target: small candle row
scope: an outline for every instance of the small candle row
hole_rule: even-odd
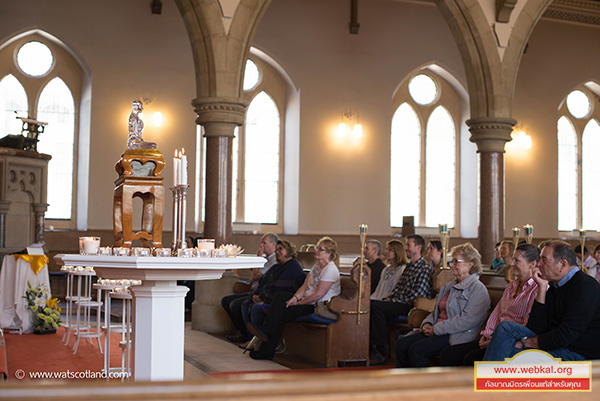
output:
[[[94,267],[88,266],[87,267],[81,266],[62,266],[60,270],[62,271],[71,272],[69,271],[86,272],[94,272]]]
[[[124,287],[128,287],[132,285],[139,285],[143,284],[141,280],[121,279],[116,280],[112,279],[98,279],[98,284],[106,286]]]
[[[173,178],[174,186],[183,185],[187,185],[188,181],[187,172],[187,157],[185,154],[185,150],[184,148],[180,151],[175,150],[173,161],[173,167],[174,176]]]

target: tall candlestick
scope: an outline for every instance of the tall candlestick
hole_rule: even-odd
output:
[[[367,234],[368,226],[365,224],[361,224],[359,227],[359,236],[361,243],[361,254],[360,267],[358,289],[359,289],[358,300],[357,319],[357,323],[360,324],[361,308],[361,304],[363,289],[363,285],[364,255],[364,250]]]
[[[447,225],[448,224],[439,224],[440,240],[442,247],[442,264],[441,269],[445,269],[447,266],[447,251],[449,232]]]
[[[525,237],[527,244],[531,244],[532,243],[533,233],[533,225],[527,224],[523,227],[525,232]]]
[[[520,230],[517,226],[512,229],[513,233],[513,238],[514,250],[515,248],[515,251],[518,246]]]

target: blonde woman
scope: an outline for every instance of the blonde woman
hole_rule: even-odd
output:
[[[247,323],[248,331],[263,342],[259,351],[251,351],[250,355],[251,359],[272,359],[277,345],[281,337],[285,323],[293,321],[301,316],[313,314],[315,304],[319,301],[325,302],[340,294],[341,290],[339,271],[336,262],[339,258],[336,242],[329,237],[322,237],[315,248],[315,264],[302,285],[295,293],[279,293],[275,296],[262,326]]]

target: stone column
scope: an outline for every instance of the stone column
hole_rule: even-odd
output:
[[[504,145],[511,140],[511,132],[517,121],[511,118],[493,117],[472,118],[466,122],[471,132],[471,141],[477,144],[480,161],[480,169],[479,173],[480,187],[479,249],[483,263],[490,263],[494,256],[494,245],[504,238]]]
[[[234,129],[244,123],[244,117],[246,106],[241,100],[230,98],[205,98],[192,101],[198,116],[196,122],[204,127],[204,135],[207,139],[206,144],[206,194],[204,236],[208,238],[214,238],[217,246],[229,242],[232,235],[231,209],[232,203],[232,144],[234,136]]]
[[[35,231],[34,243],[43,243],[44,241],[45,212],[47,211],[48,203],[33,203],[32,206],[34,212],[35,224],[35,228],[34,233]]]
[[[231,242],[232,232],[231,210],[232,206],[232,146],[235,128],[244,123],[245,110],[247,105],[238,99],[228,98],[205,98],[193,100],[193,104],[197,115],[196,122],[204,127],[204,135],[207,139],[206,144],[206,180],[204,238],[214,238],[217,246]],[[239,277],[234,272],[225,272],[222,279],[217,281],[196,281],[195,294],[195,300],[192,304],[192,329],[215,333],[231,331],[231,324],[227,315],[221,306],[220,301],[223,296],[231,293],[233,285]]]
[[[6,216],[10,208],[11,201],[1,200],[0,203],[0,248],[4,248],[6,241]]]

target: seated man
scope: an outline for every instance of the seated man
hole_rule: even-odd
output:
[[[385,265],[381,258],[381,243],[377,240],[368,240],[365,244],[364,253],[364,257],[366,261],[368,266],[371,270],[371,293],[372,295],[379,283],[381,275],[381,273],[385,267]],[[353,262],[355,266],[360,263],[360,257]]]
[[[233,342],[238,342],[242,343],[248,340],[246,333],[245,323],[244,323],[241,310],[243,302],[247,299],[251,299],[251,292],[228,295],[222,298],[221,303],[231,320],[236,330],[235,334],[227,336],[227,339]],[[278,239],[278,235],[271,233],[267,233],[261,238],[261,242],[257,252],[258,256],[266,255],[267,261],[262,269],[258,269],[254,272],[250,282],[258,282],[264,273],[266,273],[270,268],[276,264],[275,251]]]
[[[578,270],[576,256],[570,245],[562,241],[553,241],[544,247],[538,269],[534,269],[533,277],[538,287],[538,293],[532,307],[526,327],[514,322],[508,321],[501,322],[497,327],[484,357],[485,361],[502,361],[526,349],[539,349],[563,360],[583,360],[600,358],[600,296],[600,285],[593,278]]]
[[[371,365],[380,364],[385,360],[385,353],[387,320],[400,315],[407,315],[417,297],[423,297],[432,298],[432,282],[433,268],[422,256],[422,251],[426,242],[420,235],[411,235],[407,237],[405,250],[409,261],[403,273],[391,294],[381,301],[371,300],[370,336],[371,354],[370,359]]]

